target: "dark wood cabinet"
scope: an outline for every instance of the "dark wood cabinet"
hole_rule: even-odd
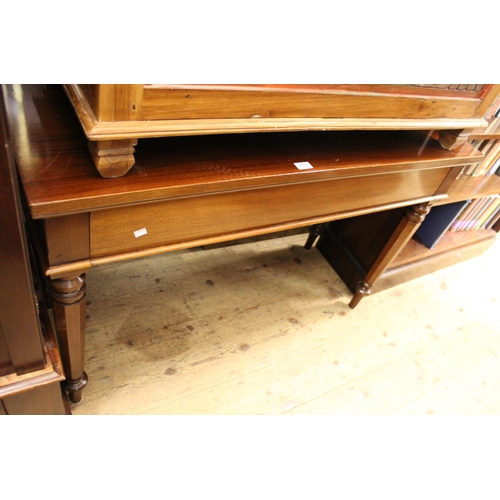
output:
[[[34,268],[30,260],[30,250],[25,230],[18,183],[11,153],[2,100],[1,104],[0,123],[1,144],[0,153],[0,226],[2,230],[2,237],[0,241],[0,414],[65,414],[69,411],[61,393],[60,382],[64,379],[62,367],[57,348],[46,311],[43,294],[37,292],[37,278],[33,273]]]

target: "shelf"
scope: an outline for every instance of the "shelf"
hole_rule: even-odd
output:
[[[374,263],[381,250],[393,233],[404,212],[404,208],[381,213],[332,222],[317,244],[317,248],[354,294],[358,282],[363,279]],[[429,249],[416,240],[410,239],[396,258],[373,286],[372,292],[375,293],[483,254],[497,240],[496,229],[457,232],[447,232],[433,250]]]
[[[495,139],[500,139],[500,118],[496,117],[491,120],[489,125],[484,129],[477,129],[472,132],[469,137],[470,140]]]
[[[474,244],[490,238],[495,238],[496,232],[490,229],[488,230],[458,231],[456,232],[448,231],[444,234],[435,248],[431,250],[419,242],[414,239],[411,239],[395,260],[391,267],[397,267],[402,265],[411,263],[416,261],[433,257],[441,253],[445,253],[463,246]]]
[[[437,201],[434,205],[440,205],[492,195],[500,193],[500,176],[493,174],[494,175],[473,177],[474,176],[461,175],[454,183],[448,191],[448,199]]]
[[[492,229],[467,232],[447,233],[440,242],[435,249],[431,250],[412,239],[402,251],[398,257],[382,276],[373,288],[373,292],[378,292],[420,277],[481,255],[492,246],[496,239],[496,232]]]

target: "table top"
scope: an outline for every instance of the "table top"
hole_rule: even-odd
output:
[[[294,183],[307,183],[327,179],[367,175],[477,163],[483,156],[468,143],[452,151],[444,150],[432,135],[426,131],[314,132],[286,132],[141,139],[136,149],[136,165],[125,177],[105,180],[98,174],[87,147],[87,142],[78,120],[61,86],[57,85],[6,85],[5,99],[13,148],[32,218],[45,218],[181,197]],[[295,164],[306,162],[314,168],[299,170]]]

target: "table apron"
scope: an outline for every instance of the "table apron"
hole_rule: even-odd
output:
[[[297,185],[284,185],[233,192],[217,193],[98,211],[91,213],[90,222],[90,258],[95,259],[173,245],[194,246],[195,242],[215,240],[231,239],[231,235],[272,232],[287,227],[301,227],[320,220],[335,219],[340,213],[344,216],[380,210],[396,204],[404,205],[405,201],[421,199],[433,196],[450,171],[448,167],[437,169],[411,171],[354,178],[333,179]]]

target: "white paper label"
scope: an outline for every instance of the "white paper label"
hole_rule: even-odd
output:
[[[134,231],[134,234],[136,238],[138,238],[147,234],[147,232],[146,228],[144,228]]]
[[[308,162],[298,162],[293,164],[300,170],[313,169],[314,167]]]

